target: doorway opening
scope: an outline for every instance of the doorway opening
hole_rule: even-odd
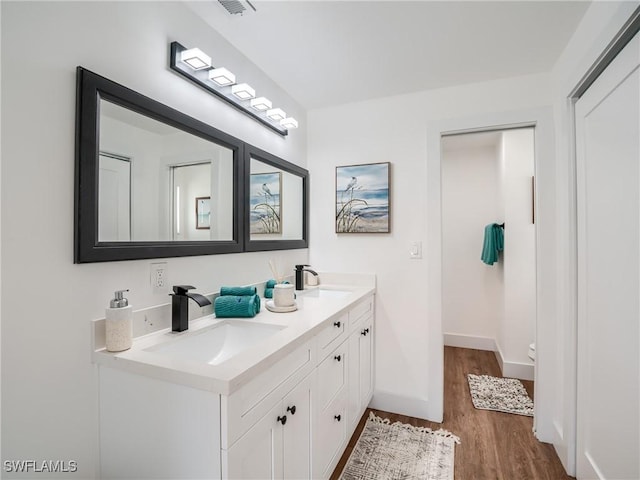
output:
[[[493,351],[504,377],[534,380],[536,316],[536,236],[535,213],[535,126],[445,134],[441,136],[442,268],[442,329],[445,346]],[[482,255],[486,238],[496,227],[504,238],[504,244],[496,259]]]

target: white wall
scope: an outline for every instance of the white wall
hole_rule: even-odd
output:
[[[153,294],[150,285],[150,260],[73,265],[74,154],[76,65],[82,66],[288,160],[304,166],[306,148],[305,113],[285,93],[184,6],[169,2],[1,2],[2,82],[2,297],[2,455],[3,459],[72,459],[78,462],[77,478],[94,478],[97,468],[97,398],[95,369],[90,360],[89,320],[101,317],[114,289],[129,288],[134,309],[168,302],[167,294]],[[269,98],[300,120],[301,128],[282,138],[168,70],[168,47],[172,40],[225,56],[225,64],[241,78],[249,79],[258,92],[269,93]],[[217,290],[222,284],[240,284],[270,279],[268,258],[276,257],[283,270],[292,271],[295,263],[307,263],[307,250],[272,253],[258,253],[167,259],[169,284],[189,283],[206,293]],[[23,212],[39,211],[36,218]]]
[[[309,111],[309,141],[308,161],[312,178],[311,187],[310,259],[313,266],[325,270],[373,272],[377,274],[376,384],[373,405],[380,408],[437,420],[442,419],[442,334],[439,311],[432,298],[440,296],[441,279],[430,276],[439,268],[428,264],[429,249],[439,249],[438,241],[428,237],[439,226],[427,224],[427,216],[434,202],[428,200],[434,181],[439,187],[440,175],[428,177],[427,165],[430,160],[440,163],[438,134],[433,141],[438,144],[437,153],[429,158],[427,152],[434,148],[427,135],[430,126],[457,118],[474,118],[492,125],[497,113],[532,109],[551,104],[550,79],[548,75],[533,75],[503,80],[434,90]],[[334,188],[335,166],[391,161],[391,234],[335,234],[334,218],[335,198]],[[409,258],[409,243],[422,240],[424,259],[415,261]],[[553,203],[554,187],[552,181],[545,193],[545,202]],[[547,255],[544,260],[553,266],[553,255]],[[545,161],[553,166],[553,156],[546,156]]]
[[[483,245],[485,224],[503,221],[504,209],[502,198],[502,182],[500,177],[498,144],[500,139],[500,133],[456,135],[443,138],[442,174],[442,325],[446,345],[495,350],[495,340],[504,317],[504,264],[502,255],[499,261],[491,266],[484,264],[480,259]],[[469,136],[476,137],[491,137],[493,145],[486,146],[469,144]]]
[[[497,341],[499,359],[504,376],[533,380],[533,365],[528,356],[528,346],[535,340],[536,317],[536,247],[535,226],[532,222],[532,178],[534,174],[534,129],[518,129],[503,132],[501,146],[501,169],[505,228],[504,261],[504,317],[499,330]]]

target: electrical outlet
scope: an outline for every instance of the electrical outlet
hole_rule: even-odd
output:
[[[167,290],[168,281],[167,276],[167,262],[162,262],[160,263],[152,263],[150,273],[150,282],[154,293],[165,293]]]

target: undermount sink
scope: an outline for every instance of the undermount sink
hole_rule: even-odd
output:
[[[158,353],[180,359],[205,363],[212,365],[217,365],[225,361],[282,330],[285,326],[247,322],[236,322],[226,320],[212,327],[195,332],[183,337],[174,339],[168,342],[148,348],[145,351]]]
[[[327,298],[338,299],[343,298],[352,293],[351,291],[345,290],[333,289],[317,288],[305,290],[296,293],[305,296],[303,297],[320,298]]]

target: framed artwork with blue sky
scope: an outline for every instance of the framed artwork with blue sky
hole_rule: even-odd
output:
[[[390,162],[336,167],[336,233],[390,233]]]
[[[281,194],[282,176],[281,172],[274,172],[270,173],[250,174],[250,234],[277,234],[281,233]]]

